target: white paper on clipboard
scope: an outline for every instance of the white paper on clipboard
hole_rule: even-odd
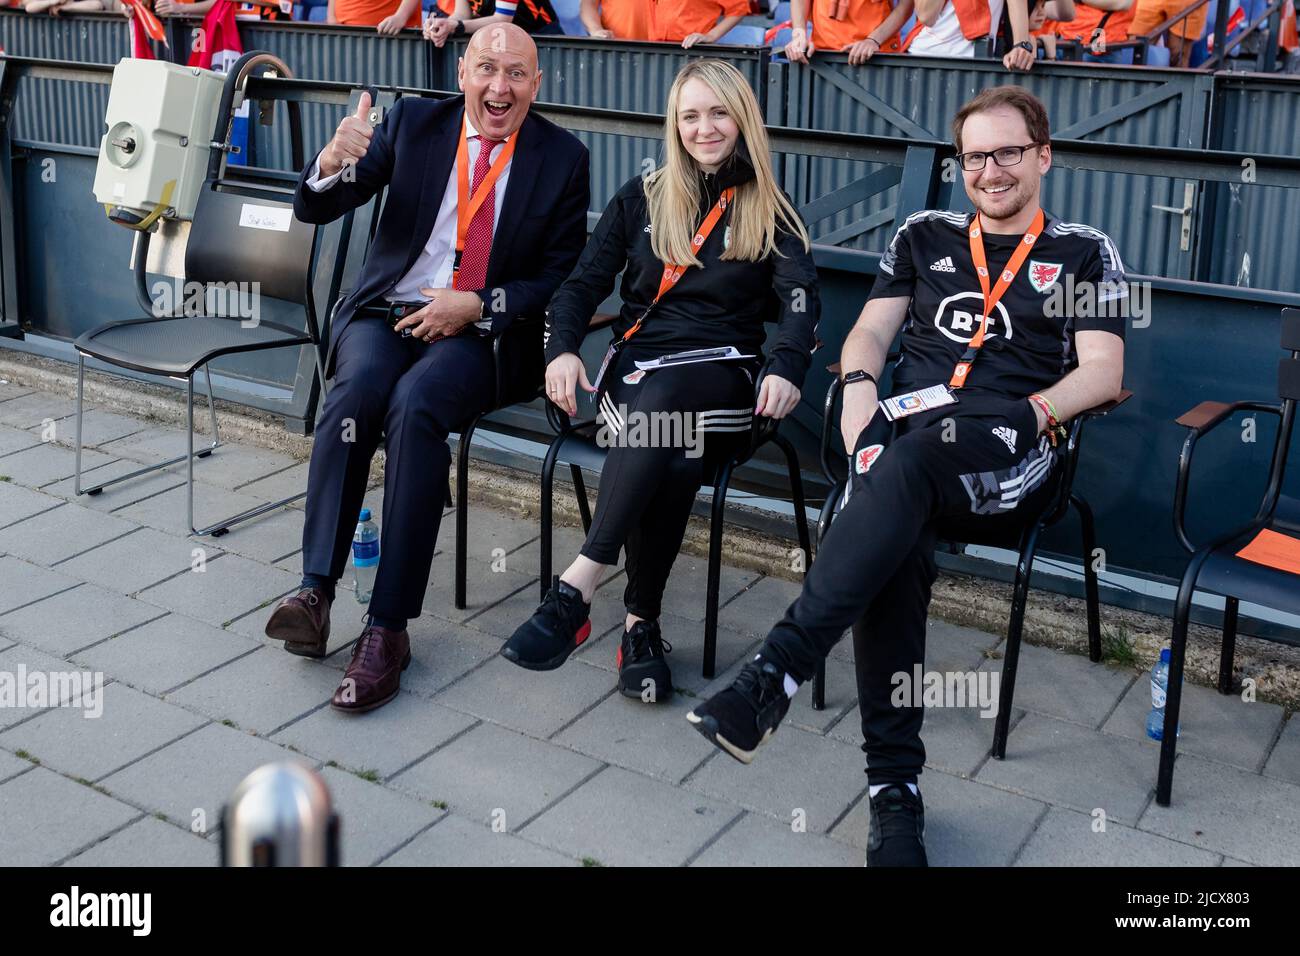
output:
[[[638,369],[647,370],[713,361],[721,361],[756,358],[751,354],[742,354],[736,347],[722,347],[692,350],[663,356],[652,360],[634,362]]]

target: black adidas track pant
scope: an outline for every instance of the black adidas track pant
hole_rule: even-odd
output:
[[[933,554],[940,520],[962,517],[1007,515],[1030,499],[1030,508],[1040,506],[1056,458],[1046,436],[1038,436],[1035,412],[1027,399],[985,399],[955,404],[900,421],[897,436],[890,440],[892,426],[879,411],[857,441],[846,497],[807,574],[801,594],[770,633],[760,652],[802,683],[812,678],[817,664],[851,625],[869,784],[915,781],[926,758],[920,735],[924,709],[891,704],[895,673],[911,674],[915,664],[924,663],[927,610],[937,572]]]
[[[667,579],[680,548],[695,497],[704,481],[711,481],[720,462],[748,442],[754,406],[754,361],[705,362],[638,373],[634,361],[655,355],[624,350],[611,365],[599,412],[612,442],[602,469],[596,509],[581,553],[600,564],[617,564],[620,547],[626,550],[625,604],[629,612],[648,620],[658,620]]]

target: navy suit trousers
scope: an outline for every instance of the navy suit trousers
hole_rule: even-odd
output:
[[[316,426],[309,471],[303,546],[303,572],[339,579],[345,570],[350,544],[366,490],[371,460],[383,437],[386,457],[380,564],[369,608],[371,615],[412,619],[420,615],[446,498],[451,457],[447,439],[450,432],[459,430],[475,415],[489,409],[494,395],[491,340],[471,332],[430,343],[402,337],[379,318],[357,318],[347,325],[338,341],[333,382]]]

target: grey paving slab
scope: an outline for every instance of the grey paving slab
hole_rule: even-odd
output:
[[[1206,867],[1219,865],[1220,855],[1119,824],[1067,809],[1052,807],[1048,812],[1015,861],[1016,866],[1197,866]]]
[[[744,817],[704,850],[690,865],[696,867],[766,866],[789,867],[862,867],[863,852],[822,835],[809,832],[798,832],[789,825],[783,825],[765,817],[747,813]]]
[[[209,536],[199,540],[212,543],[222,550],[239,554],[269,564],[302,548],[304,513],[296,509],[281,508],[228,529],[227,533],[217,538]]]
[[[685,863],[740,812],[736,807],[617,767],[608,767],[529,824],[520,835],[569,854],[608,865],[676,866]],[[636,826],[628,826],[627,807],[638,807]]]
[[[824,737],[790,726],[782,726],[763,748],[752,764],[745,765],[720,752],[685,781],[685,787],[766,814],[788,824],[797,819],[803,820],[808,832],[826,833],[867,786],[861,751],[838,740]],[[698,735],[684,720],[681,732]]]
[[[0,458],[15,451],[34,446],[41,441],[40,437],[26,430],[5,425],[0,425]],[[0,473],[3,473],[1,463],[0,465]]]
[[[203,571],[193,570],[142,590],[137,595],[143,600],[209,623],[218,627],[286,594],[301,582],[299,577],[238,555],[218,554],[205,561]]]
[[[61,572],[49,570],[11,556],[0,555],[0,614],[10,611],[81,583],[75,578]]]
[[[261,648],[252,654],[238,658],[169,693],[167,700],[207,715],[217,720],[230,720],[245,731],[267,734],[327,703],[339,684],[339,676],[336,671],[305,658],[267,648]]]
[[[249,495],[271,501],[277,501],[306,491],[309,466],[308,462],[300,462],[289,467],[240,485],[234,489]],[[295,503],[295,507],[302,508],[306,499],[301,499]]]
[[[924,772],[918,782],[925,805],[925,837],[927,858],[931,866],[1004,866],[1009,864],[1044,812],[1045,806],[1040,802],[939,772]],[[830,835],[865,852],[869,831],[870,803],[865,795]]]
[[[98,717],[87,716],[85,710],[69,708],[55,709],[0,734],[0,746],[10,750],[22,749],[40,759],[42,764],[69,775],[95,781],[153,750],[163,746],[206,722],[204,718],[119,683],[111,683],[103,687],[102,711]]]
[[[650,704],[614,693],[553,738],[557,742],[606,762],[677,783],[714,751],[713,746],[699,734],[688,731],[685,715],[697,701],[677,694],[664,703]]]
[[[1106,811],[1108,818],[1130,825],[1135,824],[1153,794],[1158,752],[1135,740],[1092,732],[1078,725],[1029,713],[1010,732],[1005,760],[988,760],[975,776],[978,781],[1033,796],[1050,803],[1090,813],[1097,807]]]
[[[1153,801],[1138,822],[1138,828],[1257,865],[1278,866],[1300,866],[1300,787],[1188,754],[1180,754],[1176,762],[1170,807],[1161,807]],[[1152,760],[1150,780],[1154,781],[1155,764]]]
[[[1087,657],[1022,643],[1015,687],[1014,706],[1027,711],[1074,722],[1092,728],[1099,728],[1137,678],[1133,670],[1104,663],[1093,664]],[[980,669],[1001,674],[1003,645],[998,645],[998,657],[984,661]]]
[[[113,514],[173,534],[188,534],[187,515],[187,490],[182,482],[180,486],[164,491],[118,509]],[[194,497],[194,519],[196,528],[203,528],[218,521],[244,512],[265,503],[261,499],[204,482],[196,482]]]
[[[464,623],[510,595],[526,587],[531,591],[536,587],[535,579],[513,571],[492,572],[489,566],[476,561],[470,561],[467,567],[466,608],[458,610],[454,604],[454,580],[450,550],[434,557],[429,586],[423,601],[423,613],[456,623]]]
[[[706,616],[707,558],[681,553],[675,562],[664,595],[663,606],[673,608],[674,613],[685,618],[702,622]],[[729,601],[747,586],[759,579],[759,573],[737,568],[724,564],[720,572],[719,601],[720,605]]]
[[[423,801],[416,800],[337,768],[325,767],[322,775],[340,819],[341,862],[347,866],[370,866],[390,854],[434,823],[444,812]]]
[[[20,773],[31,769],[33,765],[31,761],[7,752],[0,749],[0,782],[7,780]]]
[[[530,866],[577,866],[577,860],[529,842],[506,831],[494,831],[488,826],[471,822],[455,814],[447,814],[437,823],[382,862],[381,866]]]
[[[24,395],[32,394],[35,390],[28,386],[23,385],[11,382],[6,379],[0,379],[0,402],[5,402]]]
[[[0,526],[6,526],[23,521],[62,505],[60,499],[9,481],[0,482]],[[0,474],[4,474],[2,460],[0,458]]]
[[[440,801],[464,817],[513,832],[601,767],[598,761],[547,742],[536,740],[492,724],[483,723],[388,781],[389,785],[429,801]]]
[[[85,669],[25,645],[16,644],[0,653],[0,679],[13,686],[15,692],[12,704],[7,700],[0,708],[0,728],[7,728],[64,705],[76,709],[79,690],[89,682],[93,686],[93,674],[87,675]],[[83,672],[75,679],[69,675],[73,672]],[[87,700],[88,707],[94,702]]]
[[[553,574],[561,573],[578,555],[586,537],[580,528],[563,526],[553,527],[552,558]],[[507,554],[505,560],[508,569],[535,577],[540,573],[540,532],[538,522],[533,519],[522,519],[524,523],[534,529],[536,536]],[[624,564],[624,556],[621,551],[616,566],[621,569]]]
[[[824,707],[821,711],[812,707],[813,699],[811,682],[806,683],[795,695],[785,719],[787,723],[820,733],[825,733],[839,722],[845,713],[852,712],[856,714],[857,690],[856,678],[853,664],[829,656],[826,661],[826,681]],[[730,673],[731,680],[738,672],[738,668],[733,668]],[[757,652],[758,644],[752,650]],[[753,655],[748,653],[746,660]]]
[[[195,461],[195,477],[203,483],[231,490],[295,465],[298,459],[284,453],[262,448],[236,444],[223,444],[206,457]],[[182,429],[163,429],[155,426],[123,439],[105,444],[103,448],[113,454],[147,463],[157,462],[185,454],[187,447],[186,432]],[[195,450],[206,448],[210,442],[209,436],[195,433]]]
[[[799,583],[764,575],[735,595],[719,612],[719,621],[734,630],[762,638],[766,636],[770,630],[783,616],[787,608],[798,596],[801,590]]]
[[[427,618],[421,618],[407,625],[411,641],[412,663],[402,675],[402,687],[419,695],[429,697],[459,680],[476,667],[496,655],[500,645],[492,639],[465,628]],[[325,663],[344,669],[350,660],[351,650],[345,650],[331,656]]]
[[[134,595],[148,587],[184,572],[189,572],[201,562],[210,561],[223,552],[206,541],[166,534],[151,528],[140,528],[132,533],[105,543],[60,563],[58,570],[124,595]]]
[[[610,674],[579,661],[569,661],[565,666],[549,672],[526,671],[498,656],[493,658],[442,692],[437,700],[444,705],[540,738],[548,737],[613,690]]]
[[[1255,772],[1261,769],[1286,715],[1280,706],[1258,701],[1244,702],[1239,695],[1221,695],[1215,689],[1185,684],[1180,711],[1179,752],[1203,756]],[[1150,680],[1143,678],[1136,681],[1102,728],[1105,732],[1149,743],[1152,750],[1158,750],[1159,744],[1147,737],[1145,726],[1151,707]]]
[[[90,584],[84,584],[0,616],[0,633],[19,641],[34,645],[55,655],[63,656],[168,613],[154,606]]]
[[[217,724],[210,724],[100,781],[101,785],[116,796],[153,812],[160,812],[177,824],[189,828],[197,821],[206,834],[219,829],[221,808],[244,777],[262,764],[288,760],[310,766],[310,761],[284,748],[236,729]]]
[[[102,408],[92,408],[84,412],[82,424],[82,438],[83,448],[92,448],[142,431],[151,427],[150,423],[142,419],[117,414]],[[75,448],[76,436],[76,418],[73,414],[54,422],[54,437],[49,439],[66,446]],[[40,438],[44,432],[44,426],[36,425],[26,430]]]
[[[1293,714],[1284,727],[1263,771],[1264,775],[1300,785],[1300,723]]]
[[[444,708],[424,698],[405,692],[381,708],[363,715],[345,714],[328,707],[316,711],[275,733],[273,740],[325,761],[334,761],[347,769],[363,771],[372,770],[385,778],[414,763],[475,723],[474,718]]]
[[[8,866],[28,866],[52,864],[97,841],[140,815],[138,810],[47,769],[39,767],[0,785],[0,859]]]
[[[66,861],[64,865],[76,867],[125,867],[129,866],[166,867],[214,867],[218,865],[219,849],[217,844],[170,823],[146,816],[115,833]]]
[[[990,754],[995,720],[982,717],[980,710],[969,708],[926,708],[921,734],[926,751],[926,766],[962,776],[971,776]],[[855,745],[860,745],[863,740],[860,709],[856,705],[828,731],[828,735]],[[1016,718],[1024,712],[1016,710],[1013,715],[1013,727]],[[796,700],[805,693],[802,689]]]
[[[116,679],[156,695],[160,694],[240,656],[254,651],[259,645],[248,638],[175,614],[170,614],[74,654],[76,661],[84,666],[105,671]]]
[[[74,478],[68,478],[43,486],[43,493],[58,496],[84,509],[102,512],[112,512],[165,491],[183,486],[185,482],[184,469],[176,466],[131,478],[103,488],[94,495],[84,493],[84,489],[92,488],[105,482],[131,474],[141,467],[141,463],[128,459],[118,459],[85,474],[82,484],[83,494],[77,494]]]
[[[106,542],[134,531],[136,524],[108,515],[63,504],[58,507],[37,514],[0,531],[0,550],[16,555],[37,564],[49,567]]]
[[[75,453],[70,449],[52,442],[45,442],[33,447],[11,453],[3,458],[3,474],[8,475],[12,481],[33,488],[38,488],[73,476],[75,472]],[[84,450],[82,456],[83,477],[88,481],[93,481],[94,468],[114,462],[114,457],[94,450]]]
[[[76,409],[75,401],[42,391],[30,391],[29,393],[0,402],[0,423],[23,429],[42,424],[46,419],[56,420],[74,414]]]
[[[471,503],[467,517],[467,554],[469,558],[489,565],[498,558],[505,558],[507,568],[516,563],[510,559],[510,553],[539,538],[540,532],[538,522],[535,518],[478,507]],[[454,551],[454,521],[446,521],[440,535],[443,551]],[[523,568],[511,568],[522,573]],[[536,576],[535,571],[527,576]],[[471,488],[471,502],[474,493]]]

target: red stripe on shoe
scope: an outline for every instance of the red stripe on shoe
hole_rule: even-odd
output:
[[[588,619],[577,632],[575,646],[580,646],[589,637],[591,630],[591,623]]]

